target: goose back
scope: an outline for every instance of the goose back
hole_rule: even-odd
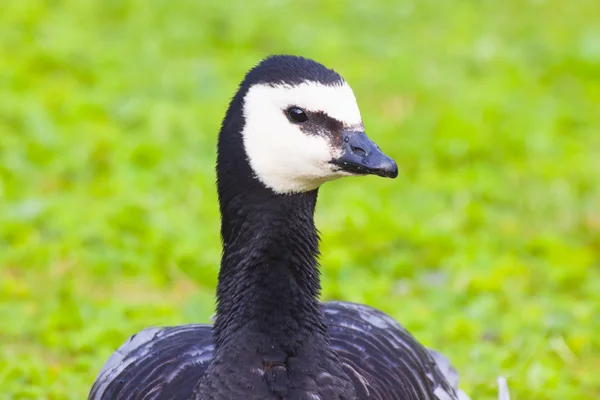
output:
[[[410,333],[393,319],[379,311],[368,306],[343,302],[329,302],[322,304],[332,348],[339,359],[343,368],[355,387],[357,400],[430,400],[469,399],[458,387],[457,374],[444,357],[435,351],[424,348]],[[89,400],[133,400],[151,398],[156,400],[177,399],[190,399],[196,386],[206,371],[213,356],[214,348],[210,325],[193,324],[166,328],[149,328],[133,336],[114,353],[101,370],[89,396]],[[280,399],[272,393],[270,397],[261,397],[260,400]],[[245,399],[253,400],[248,397],[239,397]]]

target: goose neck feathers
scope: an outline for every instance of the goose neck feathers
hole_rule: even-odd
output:
[[[222,346],[231,347],[237,343],[233,337],[240,335],[250,335],[257,344],[261,342],[261,337],[268,338],[267,348],[280,347],[285,351],[292,351],[294,345],[310,338],[314,340],[324,335],[325,329],[317,298],[320,289],[317,265],[318,239],[313,220],[316,191],[288,196],[271,195],[257,204],[247,197],[231,200],[235,215],[223,214],[223,242],[224,248],[217,291],[218,302],[215,329],[217,352]],[[267,351],[257,346],[257,352]]]

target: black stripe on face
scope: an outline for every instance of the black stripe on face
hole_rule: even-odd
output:
[[[300,125],[299,126],[302,131],[307,134],[314,135],[324,136],[332,138],[339,137],[341,132],[345,126],[343,122],[328,115],[321,111],[306,111],[308,116],[308,120]]]

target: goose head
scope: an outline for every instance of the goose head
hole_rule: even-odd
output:
[[[239,156],[244,158],[251,170],[251,175],[265,187],[278,194],[290,194],[312,191],[324,183],[344,176],[371,175],[394,178],[398,175],[397,164],[379,148],[366,134],[358,105],[352,89],[338,73],[312,60],[294,56],[272,56],[262,61],[248,72],[231,104],[221,131],[219,147],[220,164],[232,156],[228,153],[233,132],[242,136],[235,138],[243,144]]]

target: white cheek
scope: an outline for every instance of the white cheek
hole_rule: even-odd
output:
[[[254,112],[247,118],[243,134],[245,148],[250,164],[258,179],[268,187],[278,193],[299,192],[313,190],[323,183],[334,178],[336,174],[329,162],[338,155],[324,137],[308,135],[301,131],[298,126],[290,123],[280,110],[274,109],[269,110],[263,109],[266,114]]]
[[[312,110],[320,110],[349,124],[362,123],[352,91],[347,85],[334,87],[304,84],[296,87],[277,87],[262,85],[257,85],[250,88],[244,100],[245,125],[242,134],[246,153],[250,164],[257,178],[266,186],[278,193],[302,192],[315,189],[323,183],[345,175],[330,164],[331,160],[341,155],[341,149],[333,147],[330,141],[325,136],[313,135],[303,132],[299,125],[291,123],[283,112],[286,108],[293,105]]]

